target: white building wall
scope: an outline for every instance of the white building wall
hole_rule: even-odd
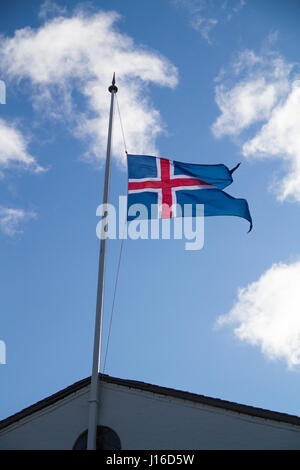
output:
[[[101,410],[98,423],[110,427],[119,435],[123,449],[165,449],[169,450],[200,449],[300,449],[300,426],[275,421],[246,415],[189,401],[139,390],[114,384],[103,383],[101,395]],[[88,416],[88,387],[81,390],[38,412],[0,431],[0,449],[72,449],[77,437],[87,428]]]

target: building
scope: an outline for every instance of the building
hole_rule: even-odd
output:
[[[101,375],[100,397],[101,409],[99,414],[98,447],[108,449],[152,450],[165,449],[171,450],[252,449],[300,449],[300,418],[282,413],[274,412],[195,394],[135,381],[127,380]],[[0,422],[0,450],[15,449],[80,449],[85,447],[88,416],[88,406],[90,377],[78,382],[39,402],[5,419]]]

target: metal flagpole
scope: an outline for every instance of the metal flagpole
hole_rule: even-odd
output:
[[[96,312],[95,324],[94,341],[93,364],[90,390],[89,409],[88,436],[87,445],[87,450],[96,450],[96,437],[98,420],[99,402],[99,376],[101,349],[102,323],[103,300],[104,284],[105,260],[106,239],[102,237],[101,241],[99,257],[98,278]],[[111,94],[111,98],[108,133],[106,160],[104,188],[103,201],[103,205],[108,204],[110,172],[111,149],[112,137],[112,131],[114,108],[114,97],[118,90],[115,84],[115,73],[113,76],[112,84],[108,89]],[[101,235],[107,222],[103,216],[101,228]]]

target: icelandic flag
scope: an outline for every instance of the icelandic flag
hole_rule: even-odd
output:
[[[133,155],[127,154],[128,170],[128,212],[133,204],[143,204],[147,209],[147,217],[140,214],[138,218],[167,218],[179,216],[184,216],[184,205],[189,204],[192,209],[190,216],[197,216],[196,204],[204,204],[204,216],[228,215],[242,217],[250,222],[250,232],[252,228],[252,220],[247,201],[243,199],[236,199],[222,190],[233,182],[232,173],[238,168],[239,164],[230,171],[224,164],[211,165],[199,164],[189,164],[153,156]],[[131,215],[127,212],[127,221],[136,219],[137,215]],[[181,213],[176,214],[176,205],[181,208]],[[151,206],[160,208],[155,214]]]

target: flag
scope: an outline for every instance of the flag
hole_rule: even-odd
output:
[[[134,220],[136,215],[130,215],[130,207],[136,204],[143,204],[147,209],[147,217],[140,214],[138,218],[169,218],[179,216],[184,216],[184,206],[189,204],[191,208],[190,216],[197,216],[197,205],[204,204],[204,216],[213,216],[222,215],[239,216],[250,222],[249,232],[252,228],[252,220],[247,201],[243,199],[238,199],[231,196],[222,190],[233,182],[232,175],[239,165],[230,170],[223,164],[210,165],[200,164],[190,164],[153,156],[127,154],[128,170],[128,205],[127,220]],[[150,206],[162,208],[155,213]]]

